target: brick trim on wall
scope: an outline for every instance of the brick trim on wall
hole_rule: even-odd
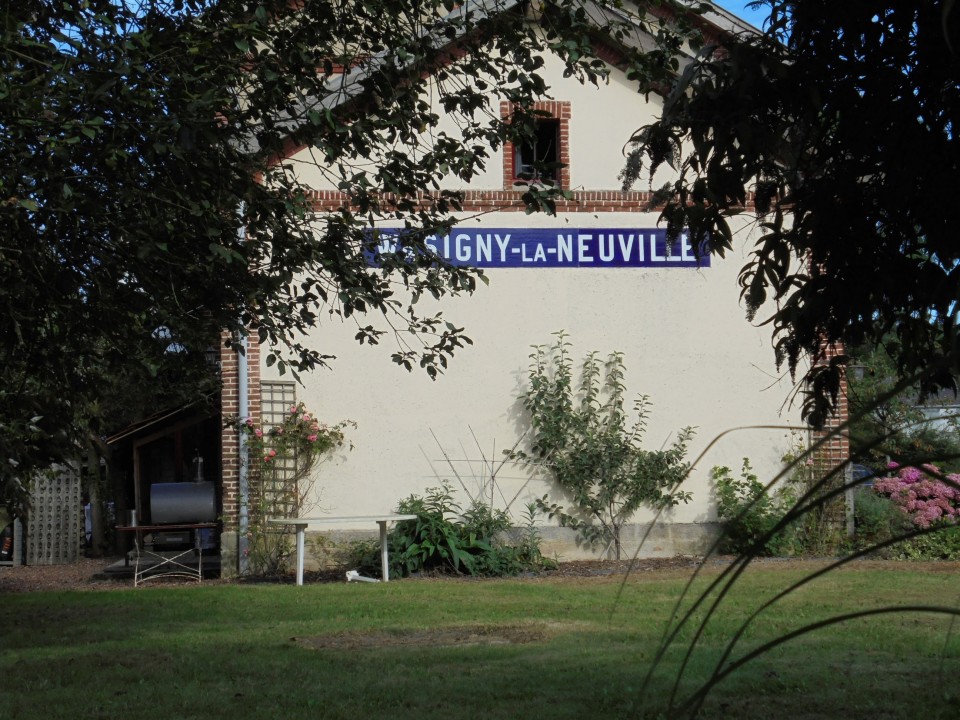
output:
[[[813,460],[816,466],[828,472],[848,462],[850,458],[849,434],[845,431],[837,433],[838,429],[849,420],[848,395],[848,386],[846,374],[841,377],[837,406],[833,414],[829,417],[821,430],[811,431],[811,443],[823,442],[814,452]],[[841,342],[829,344],[825,343],[821,348],[822,356],[818,364],[828,364],[831,359],[845,354],[845,348]]]
[[[569,199],[558,198],[556,202],[556,213],[649,212],[660,212],[662,205],[652,206],[653,193],[644,191],[594,190],[571,191]],[[461,206],[464,213],[494,212],[525,212],[526,206],[522,198],[525,190],[518,188],[501,190],[467,190],[462,192]],[[350,207],[349,196],[339,191],[314,191],[310,194],[314,212],[336,212]],[[443,198],[438,194],[420,193],[416,199],[421,206],[431,206],[441,201],[449,203],[449,198]],[[753,211],[755,207],[752,192],[742,210]],[[385,207],[395,200],[393,195],[383,194],[381,199]]]

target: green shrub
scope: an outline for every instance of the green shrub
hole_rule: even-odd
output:
[[[715,466],[711,471],[711,478],[715,484],[717,499],[718,516],[723,526],[723,534],[719,548],[721,552],[736,554],[746,553],[771,556],[780,555],[795,555],[803,553],[806,547],[801,526],[793,524],[772,535],[773,529],[795,503],[797,498],[795,490],[790,484],[780,488],[771,495],[753,472],[748,458],[744,458],[740,477],[735,479],[729,467]]]
[[[854,545],[856,549],[864,549],[887,541],[910,530],[911,526],[909,519],[890,498],[876,493],[871,487],[859,488],[854,497],[854,508],[855,528]],[[891,551],[887,550],[882,554],[890,555]]]
[[[855,496],[854,513],[856,524],[855,546],[858,550],[868,548],[876,544],[889,541],[916,529],[913,519],[902,509],[897,500],[880,493],[874,488],[861,488]],[[960,560],[960,525],[944,521],[933,532],[901,541],[883,550],[883,556],[903,560]]]
[[[442,570],[475,574],[477,569],[475,556],[492,549],[485,537],[481,537],[475,530],[454,519],[460,513],[460,508],[453,499],[450,486],[444,483],[440,488],[428,488],[424,497],[412,495],[400,502],[397,509],[399,514],[415,514],[417,519],[398,522],[390,536],[391,552],[400,572],[405,575],[418,572]]]
[[[541,552],[539,532],[535,523],[539,511],[535,502],[526,505],[523,527],[513,528],[508,516],[500,511],[494,511],[504,519],[505,523],[486,526],[494,532],[487,536],[492,551],[478,555],[475,574],[489,576],[509,576],[525,572],[553,568],[556,563],[544,557]],[[482,536],[483,525],[473,525],[465,512],[466,525]],[[483,512],[490,510],[487,506],[480,504],[471,509],[483,508],[477,515],[482,520]]]
[[[493,508],[487,504],[476,501],[472,503],[468,509],[462,513],[460,523],[469,529],[479,537],[492,538],[510,529],[512,524],[509,514],[505,511]]]
[[[905,541],[894,546],[896,558],[908,560],[960,560],[960,525],[952,524],[942,524],[934,531]]]
[[[428,488],[424,496],[412,495],[399,502],[397,513],[417,515],[416,519],[397,522],[388,536],[391,574],[406,575],[423,572],[456,573],[485,576],[502,576],[549,567],[551,563],[540,553],[540,539],[534,524],[537,512],[534,505],[528,506],[523,529],[513,528],[509,514],[476,501],[463,513],[454,499],[449,485],[445,483],[440,487]],[[380,555],[378,545],[373,542],[358,541],[346,546],[341,558],[364,573],[377,577],[380,573]]]
[[[521,571],[556,568],[557,562],[544,557],[541,550],[541,539],[536,523],[536,519],[539,513],[538,505],[534,502],[526,505],[524,516],[524,526],[513,531],[517,535],[513,547],[516,552]]]

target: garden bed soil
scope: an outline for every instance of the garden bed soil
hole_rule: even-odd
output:
[[[12,567],[0,566],[0,593],[16,592],[72,590],[95,590],[127,588],[133,586],[129,579],[108,577],[104,571],[107,566],[122,558],[84,558],[75,563],[66,565],[26,566]],[[540,573],[536,577],[579,577],[606,576],[625,573],[631,561],[611,561],[587,560],[561,563],[556,569]],[[692,568],[697,563],[693,558],[678,557],[637,560],[634,570],[646,572],[667,569]],[[332,582],[345,582],[345,575],[342,569],[306,572],[305,583]],[[293,574],[279,578],[232,580],[213,579],[205,582],[221,584],[265,582],[285,583],[293,581]],[[420,578],[432,581],[468,579],[446,575],[432,575]]]
[[[131,580],[108,577],[104,569],[119,558],[84,558],[76,563],[67,565],[9,567],[0,565],[0,593],[18,592],[128,589],[133,587]],[[524,576],[537,579],[567,579],[579,581],[595,578],[622,576],[627,572],[643,575],[654,573],[687,574],[693,571],[700,562],[699,558],[678,556],[670,558],[647,558],[629,561],[580,560],[560,563],[556,569]],[[911,564],[901,561],[858,560],[856,564],[870,567],[902,570],[912,566],[924,572],[960,573],[960,562],[920,563]],[[807,560],[800,559],[768,558],[755,561],[759,567],[774,567],[795,566],[801,568],[826,561],[821,559]],[[343,569],[306,573],[305,583],[345,582]],[[271,580],[244,580],[218,579],[204,580],[205,584],[227,584],[261,582],[293,583],[293,574]],[[433,582],[452,581],[478,582],[485,579],[443,575],[433,575],[419,579]],[[733,558],[720,556],[711,559],[707,565],[721,566],[730,562]],[[174,579],[166,582],[181,584],[183,580]]]

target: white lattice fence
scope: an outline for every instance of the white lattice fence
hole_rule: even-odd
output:
[[[27,563],[31,565],[52,565],[76,562],[79,558],[83,514],[81,505],[82,495],[80,474],[75,468],[68,466],[56,466],[53,473],[35,478],[32,489],[27,538]]]

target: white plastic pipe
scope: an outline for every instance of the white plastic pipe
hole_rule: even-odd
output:
[[[365,576],[361,576],[358,571],[354,570],[346,571],[346,578],[348,582],[353,581],[365,582],[372,583],[376,583],[381,582],[374,578],[370,578]]]
[[[249,502],[248,468],[248,450],[246,433],[239,431],[238,464],[238,574],[245,575],[249,570],[249,562],[248,558],[249,546],[248,538],[249,526],[248,506]],[[237,345],[238,359],[238,411],[240,424],[244,422],[249,415],[248,380],[248,360],[247,356],[248,340],[246,334],[241,334]],[[238,231],[239,242],[244,243],[246,233],[242,218],[245,206],[241,203],[239,210],[241,221]]]

